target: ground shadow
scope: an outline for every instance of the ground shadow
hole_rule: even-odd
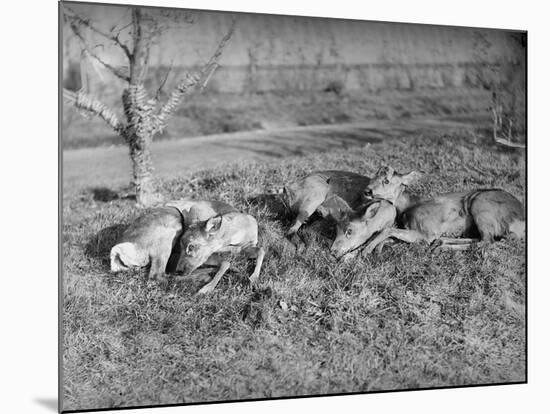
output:
[[[302,239],[303,239],[306,246],[310,246],[314,243],[318,244],[327,249],[329,249],[336,236],[336,222],[331,218],[323,218],[319,213],[314,213],[300,230]]]
[[[285,238],[286,242],[298,251],[309,246],[314,240],[326,247],[329,247],[335,237],[336,231],[336,226],[334,220],[330,218],[324,218],[319,212],[315,211],[307,220],[299,230],[297,235],[291,239]],[[292,213],[283,201],[281,194],[274,194],[266,193],[252,196],[247,198],[247,202],[260,208],[264,208],[268,213],[270,217],[279,222],[285,227],[289,226],[294,218]]]
[[[121,236],[123,232],[128,226],[125,224],[117,224],[105,228],[101,230],[89,240],[85,247],[85,254],[90,257],[108,262],[111,248],[114,246]]]
[[[247,202],[260,208],[266,209],[269,215],[280,221],[287,219],[290,213],[282,199],[281,194],[274,194],[267,193],[263,194],[259,194],[251,196],[247,198]]]
[[[169,259],[166,266],[166,272],[169,273],[176,273],[181,254],[181,250],[180,239],[178,238],[172,249]]]
[[[90,189],[94,201],[104,202],[108,202],[116,200],[135,200],[136,198],[134,194],[121,194],[107,187],[94,187]]]
[[[254,329],[267,322],[268,316],[268,308],[272,307],[273,304],[268,304],[274,295],[274,293],[271,287],[261,288],[252,287],[252,293],[248,297],[246,301],[243,305],[239,313],[240,313],[241,320],[250,326]]]
[[[106,187],[96,187],[91,189],[92,195],[94,200],[96,201],[107,202],[119,199],[119,197],[118,193]]]
[[[56,398],[36,398],[35,397],[34,402],[48,409],[49,410],[54,412],[58,412],[58,399]]]

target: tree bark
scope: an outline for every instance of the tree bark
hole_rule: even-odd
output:
[[[129,147],[130,156],[132,163],[133,178],[136,194],[136,200],[140,206],[149,206],[160,200],[160,197],[156,190],[155,182],[153,178],[154,168],[151,153],[151,145],[153,138],[155,126],[154,122],[153,113],[155,104],[153,99],[148,99],[147,93],[143,85],[131,85],[123,92],[123,102],[124,110],[127,120],[127,124],[125,132],[125,137]]]
[[[156,104],[155,100],[150,98],[144,86],[144,80],[148,64],[148,59],[150,40],[143,32],[142,21],[142,10],[136,7],[132,9],[133,37],[133,49],[129,58],[130,63],[129,86],[124,90],[122,98],[124,111],[127,121],[126,129],[124,135],[129,147],[129,154],[132,162],[133,182],[135,188],[137,204],[143,206],[150,206],[161,200],[161,196],[157,192],[154,177],[154,170],[151,152],[151,145],[155,131],[155,117],[154,112]]]
[[[135,189],[137,204],[143,206],[150,206],[161,200],[160,197],[156,191],[156,187],[154,177],[154,170],[150,148],[150,144],[153,136],[145,137],[132,136],[129,140],[129,152],[132,163],[133,181]]]

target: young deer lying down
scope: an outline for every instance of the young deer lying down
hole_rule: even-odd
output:
[[[164,280],[164,276],[168,262],[174,247],[176,247],[183,230],[182,214],[176,207],[158,207],[150,210],[138,218],[125,230],[117,244],[111,249],[110,256],[111,272],[117,272],[127,270],[131,268],[144,267],[150,264],[149,279]]]
[[[258,239],[258,228],[256,220],[252,216],[237,211],[233,209],[233,211],[225,212],[203,221],[196,221],[189,226],[181,238],[181,254],[177,269],[183,271],[184,275],[188,275],[203,264],[212,265],[219,265],[219,269],[213,279],[200,289],[199,293],[207,293],[212,291],[217,285],[224,274],[230,268],[230,262],[224,258],[224,254],[231,253],[243,253],[249,258],[256,258],[256,266],[249,278],[251,283],[257,282],[265,253],[263,248],[257,247]]]
[[[382,199],[375,199],[371,200],[356,210],[351,209],[347,203],[335,195],[330,200],[330,205],[338,204],[340,207],[330,209],[328,213],[336,221],[337,229],[336,237],[331,247],[331,251],[338,259],[349,253],[354,252],[361,247],[374,235],[386,228],[393,226],[398,213],[392,203]]]
[[[369,178],[352,172],[331,170],[314,172],[302,179],[288,185],[283,190],[283,200],[287,207],[295,217],[294,223],[287,232],[287,236],[292,239],[304,222],[316,211],[325,217],[329,210],[334,210],[334,205],[330,208],[324,208],[324,204],[334,196],[338,197],[346,203],[352,208],[356,208],[364,202],[364,191],[370,180]]]
[[[128,269],[132,267],[144,267],[150,263],[149,278],[165,281],[165,271],[177,270],[175,265],[173,269],[167,269],[170,257],[175,257],[176,266],[182,261],[179,257],[180,251],[180,237],[183,233],[194,225],[223,214],[236,212],[236,209],[229,205],[218,201],[209,201],[184,199],[166,204],[166,206],[152,209],[134,221],[123,234],[118,244],[111,249],[111,271],[116,272]]]
[[[394,205],[397,212],[397,227],[387,227],[369,242],[363,251],[364,255],[370,253],[375,247],[389,238],[393,238],[409,242],[424,241],[431,243],[437,240],[439,247],[453,249],[464,249],[481,240],[492,242],[510,234],[523,239],[526,232],[523,205],[513,196],[504,190],[496,189],[485,189],[443,194],[427,200],[421,200],[407,191],[406,186],[419,177],[420,173],[414,171],[407,174],[398,174],[390,167],[382,167],[367,187],[367,196],[385,199]],[[375,215],[386,214],[390,206],[384,205]]]

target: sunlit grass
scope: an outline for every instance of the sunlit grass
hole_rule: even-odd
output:
[[[315,169],[341,169],[372,175],[381,164],[390,164],[401,173],[414,168],[426,171],[426,178],[412,189],[425,195],[471,188],[504,188],[523,201],[525,164],[521,154],[491,146],[482,138],[463,130],[448,136],[428,135],[388,140],[368,146],[286,159],[280,162],[236,165],[198,173],[176,172],[174,178],[160,183],[167,200],[186,196],[224,200],[258,218],[263,246],[267,253],[258,288],[250,288],[246,276],[252,271],[248,262],[238,259],[212,295],[194,296],[200,283],[174,283],[167,291],[145,281],[145,270],[113,275],[108,272],[108,252],[123,227],[140,213],[131,200],[97,201],[89,190],[65,198],[63,238],[64,274],[63,362],[65,409],[77,409],[333,393],[521,381],[525,380],[525,243],[508,239],[491,245],[481,245],[464,252],[431,252],[425,244],[396,244],[384,250],[380,256],[337,263],[328,253],[328,240],[319,234],[319,226],[306,226],[304,232],[311,245],[299,256],[283,240],[287,222],[277,220],[266,208],[249,203],[249,196],[277,188]],[[330,236],[332,228],[326,223],[321,233]]]

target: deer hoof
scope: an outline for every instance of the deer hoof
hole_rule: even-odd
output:
[[[169,283],[168,279],[158,280],[158,284],[160,288],[161,289],[165,291],[169,291],[170,287],[170,283]]]
[[[384,246],[384,244],[382,243],[378,245],[375,249],[375,251],[374,251],[377,256],[380,256],[382,253]]]
[[[164,275],[160,275],[156,277],[156,280],[158,284],[160,287],[165,289],[167,288],[169,283],[168,278]]]
[[[207,294],[211,293],[214,289],[211,285],[210,287],[208,284],[206,285],[200,289],[197,293],[199,295]]]
[[[299,253],[304,249],[305,245],[304,241],[303,240],[298,234],[294,233],[288,239],[291,244],[295,249],[297,253]]]
[[[366,247],[361,252],[360,256],[364,259],[368,258],[371,253],[372,253],[373,249],[374,248]]]

